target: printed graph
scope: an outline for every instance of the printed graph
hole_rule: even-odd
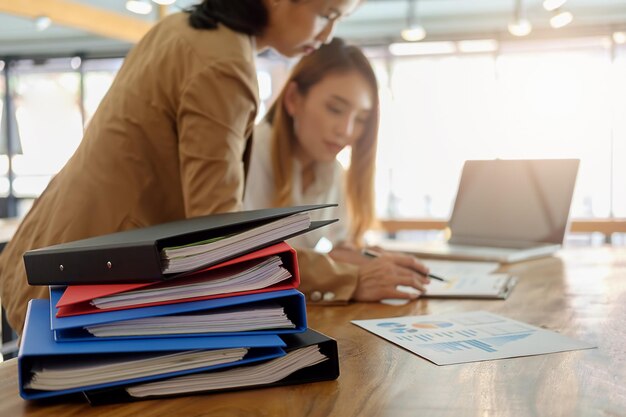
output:
[[[440,330],[434,331],[419,330],[410,328],[396,328],[389,330],[395,334],[397,339],[407,341],[430,342],[459,340],[461,338],[476,338],[480,336],[478,331],[471,329],[464,329],[453,331]]]
[[[449,322],[439,321],[433,321],[431,322],[416,322],[411,324],[412,327],[420,329],[430,329],[447,328],[453,326],[453,323]]]
[[[523,339],[532,334],[530,333],[523,334],[495,337],[481,340],[475,339],[471,339],[462,341],[424,344],[419,346],[420,349],[431,350],[436,352],[452,354],[460,351],[479,350],[490,353],[498,351],[498,348],[508,343]]]
[[[369,320],[355,320],[353,323],[439,365],[445,365],[558,352],[580,349],[587,349],[594,346],[574,340],[562,335],[485,311],[477,311],[437,316],[411,316]]]

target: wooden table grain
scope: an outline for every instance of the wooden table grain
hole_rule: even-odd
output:
[[[201,395],[117,405],[91,407],[85,403],[33,403],[22,400],[18,394],[15,359],[0,365],[0,417],[36,416],[105,416],[126,417],[147,416],[332,416],[351,417],[453,416],[457,417],[494,416],[626,416],[626,248],[572,248],[564,250],[556,257],[515,264],[503,269],[519,276],[518,285],[507,301],[465,300],[420,300],[401,306],[364,303],[333,307],[308,306],[309,326],[338,339],[341,375],[337,381],[209,395]],[[596,349],[446,366],[437,366],[352,324],[350,320],[466,311],[486,310],[548,329],[598,345]]]

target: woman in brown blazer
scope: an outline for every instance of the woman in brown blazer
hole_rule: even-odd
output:
[[[337,19],[355,8],[361,0],[205,0],[187,12],[171,15],[155,25],[129,53],[115,80],[90,123],[76,152],[36,201],[0,257],[0,297],[10,325],[21,335],[28,299],[47,297],[47,287],[28,287],[21,255],[27,250],[118,231],[219,212],[235,211],[241,208],[245,166],[244,156],[259,103],[254,54],[270,47],[287,57],[310,53],[329,39]]]

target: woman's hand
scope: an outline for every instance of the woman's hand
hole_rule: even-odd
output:
[[[387,298],[416,299],[420,294],[399,291],[396,287],[400,285],[411,287],[421,292],[425,292],[425,287],[430,281],[427,276],[429,269],[412,256],[400,254],[383,253],[378,257],[372,259],[359,267],[357,287],[353,296],[354,301],[377,301]]]
[[[414,256],[400,253],[382,251],[378,253],[380,258],[389,260],[394,263],[401,266],[417,271],[425,281],[424,281],[427,285],[430,281],[427,276],[430,270]]]

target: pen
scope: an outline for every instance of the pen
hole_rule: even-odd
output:
[[[417,273],[423,276],[426,276],[432,279],[434,279],[443,282],[447,282],[447,280],[443,278],[436,275],[430,273],[428,274],[424,274],[423,272],[416,270]],[[368,250],[369,249],[363,249],[361,252],[364,256],[372,258],[376,258],[380,256],[380,254],[376,252]]]

